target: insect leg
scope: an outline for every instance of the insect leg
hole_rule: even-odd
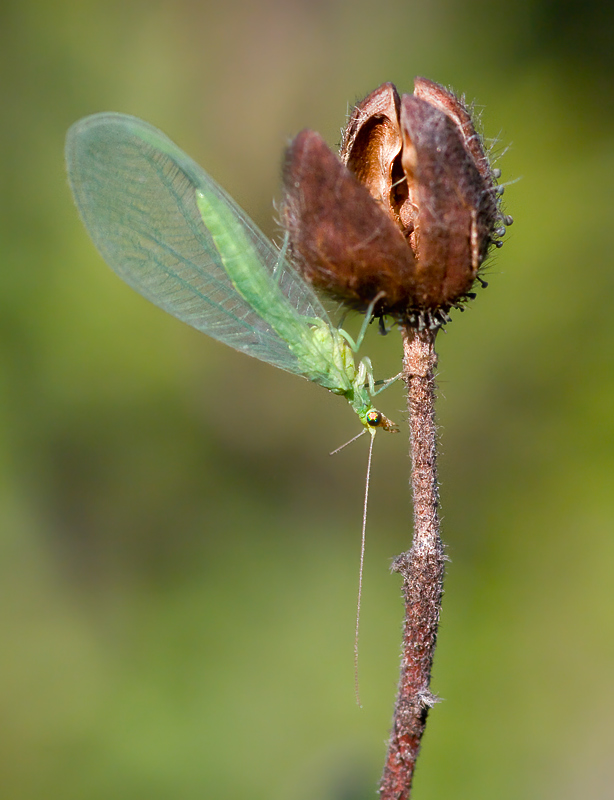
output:
[[[356,381],[358,385],[368,387],[370,396],[376,393],[371,360],[367,356],[360,361],[358,368]]]
[[[372,320],[374,308],[378,301],[384,297],[386,293],[382,290],[374,298],[369,305],[365,313],[365,317],[355,344],[355,351],[357,351],[360,347],[366,334],[368,326]]]
[[[375,390],[370,390],[371,395],[374,396],[378,394],[403,376],[403,373],[398,373],[398,374],[389,379],[383,380],[379,380],[374,382],[374,387],[378,386],[379,388]]]

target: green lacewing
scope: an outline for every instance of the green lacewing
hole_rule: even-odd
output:
[[[77,121],[67,132],[66,159],[70,185],[83,223],[104,260],[119,276],[146,298],[182,321],[237,350],[312,381],[345,398],[372,436],[379,427],[392,432],[398,428],[372,405],[371,397],[377,392],[369,359],[365,358],[356,366],[354,357],[369,322],[369,313],[356,344],[345,330],[335,327],[311,286],[296,272],[283,250],[271,243],[223,189],[197,164],[159,130],[135,117],[114,113],[99,113]]]

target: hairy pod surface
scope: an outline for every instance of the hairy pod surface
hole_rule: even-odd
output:
[[[297,267],[307,280],[355,309],[363,310],[379,295],[374,311],[376,316],[389,314],[405,324],[435,328],[449,320],[447,312],[453,307],[460,307],[472,296],[473,285],[492,245],[498,245],[511,218],[501,214],[497,173],[491,169],[483,144],[464,103],[448,90],[423,78],[416,78],[414,94],[400,96],[392,83],[385,83],[354,107],[345,130],[339,156],[335,155],[316,132],[304,130],[291,142],[285,157],[282,218]]]

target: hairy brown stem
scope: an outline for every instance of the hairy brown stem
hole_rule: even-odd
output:
[[[403,330],[404,350],[403,374],[408,390],[414,518],[414,535],[411,549],[395,559],[391,568],[402,575],[405,615],[400,678],[386,762],[379,790],[382,800],[405,800],[409,799],[414,769],[429,709],[437,702],[429,687],[440,613],[445,563],[438,512],[439,499],[436,466],[435,382],[434,375],[437,359],[434,347],[435,332],[428,330],[418,331],[408,326]]]

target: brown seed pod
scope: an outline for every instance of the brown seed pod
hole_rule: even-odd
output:
[[[423,78],[416,78],[414,94],[400,97],[391,82],[382,85],[354,108],[344,133],[339,159],[332,153],[318,134],[305,130],[288,147],[284,168],[284,195],[282,218],[298,268],[309,281],[355,308],[363,310],[381,293],[374,310],[375,315],[390,314],[402,321],[434,328],[448,320],[447,310],[466,301],[491,244],[512,220],[500,214],[496,184],[480,138],[463,103],[444,88]]]
[[[284,191],[283,221],[290,237],[291,247],[300,271],[311,283],[356,307],[365,308],[378,293],[386,292],[376,310],[377,314],[397,312],[401,314],[407,303],[407,296],[418,290],[415,284],[416,268],[415,257],[403,234],[392,218],[386,215],[371,197],[367,188],[356,179],[316,132],[304,130],[295,138],[288,149],[284,172]]]

